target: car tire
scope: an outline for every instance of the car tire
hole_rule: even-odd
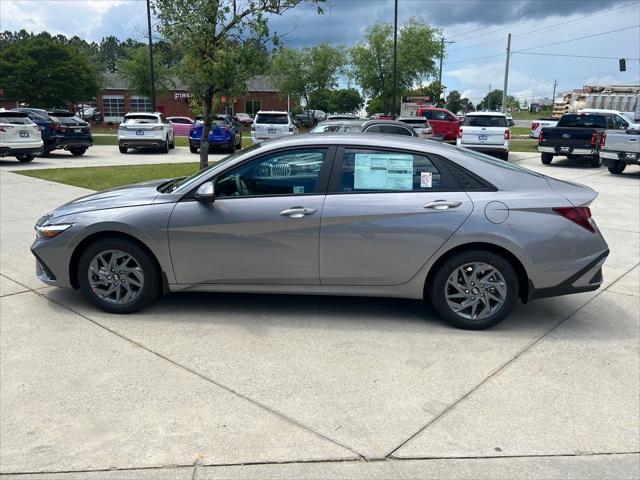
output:
[[[169,145],[170,150],[171,149],[175,149],[175,137],[174,137]]]
[[[242,134],[240,131],[239,137],[239,141],[237,147],[238,150],[241,150],[242,148]]]
[[[169,153],[169,142],[168,137],[167,137],[165,142],[162,143],[160,147],[160,151],[163,153]]]
[[[503,321],[514,310],[519,294],[519,284],[517,275],[511,263],[503,257],[493,252],[482,250],[470,250],[453,255],[443,263],[433,277],[432,284],[428,286],[431,304],[440,317],[457,328],[473,330],[480,330],[492,327]],[[453,305],[469,301],[469,305],[459,312],[455,312]],[[460,288],[454,287],[451,278],[457,284]],[[478,279],[473,275],[483,275]],[[476,305],[475,312],[472,304]],[[479,313],[478,308],[482,309]]]
[[[119,145],[119,152],[122,154],[126,154],[128,151],[128,147],[123,146]]]
[[[43,149],[41,153],[40,152],[39,157],[44,158],[46,158],[50,156],[51,150],[45,149]]]
[[[568,154],[566,157],[567,159],[572,160],[576,160],[578,157],[578,155],[572,154]]]
[[[77,278],[82,292],[97,307],[107,312],[112,313],[124,314],[136,312],[153,302],[159,294],[161,289],[160,273],[154,259],[146,251],[133,241],[114,237],[99,240],[91,244],[81,253],[78,264]],[[98,292],[98,288],[104,288],[105,293],[113,290],[107,295],[101,296]],[[108,266],[113,258],[116,268],[109,271]],[[133,292],[129,301],[125,301],[127,292]],[[97,259],[100,254],[106,262],[101,262]],[[127,257],[118,257],[119,253],[127,256],[132,260],[126,260]]]
[[[228,152],[231,154],[234,154],[236,151],[235,136],[233,140],[231,143],[228,148]]]
[[[603,165],[604,161],[599,155],[596,155],[591,157],[591,161],[590,163],[591,167],[595,168],[599,168]]]
[[[608,171],[612,174],[622,174],[626,167],[626,163],[621,161],[615,161],[614,163],[608,166]]]
[[[17,155],[16,158],[19,162],[23,163],[27,163],[32,161],[35,157],[36,156],[29,154],[25,154],[27,155]]]
[[[553,159],[553,154],[549,153],[541,153],[541,159],[542,163],[546,165],[551,164],[551,163]]]
[[[509,159],[509,152],[507,151],[505,152],[501,152],[500,154],[500,158],[505,161],[508,161]]]
[[[190,152],[190,153],[194,154],[198,153],[198,148],[191,145],[189,146]]]
[[[74,156],[81,156],[87,151],[87,147],[81,147],[77,148],[71,148],[69,149],[70,153]]]

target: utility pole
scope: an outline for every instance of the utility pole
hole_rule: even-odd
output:
[[[155,86],[154,75],[153,47],[152,41],[151,18],[150,0],[147,0],[147,12],[148,34],[149,51],[150,71],[150,81],[151,103],[152,111],[155,112],[156,110]]]
[[[441,86],[442,84],[442,78],[443,64],[444,52],[445,44],[451,44],[455,42],[451,41],[445,41],[444,35],[443,37],[442,35],[441,40],[440,58],[439,65],[439,69],[438,82]]]
[[[510,51],[511,39],[511,34],[509,32],[507,42],[506,59],[504,81],[502,101],[502,110],[501,108],[502,113],[506,113],[507,109],[506,103],[507,101],[508,75],[509,71]]]
[[[491,84],[489,84],[489,93],[487,97],[487,105],[486,107],[487,111],[491,111],[491,96],[490,98],[491,90]]]
[[[398,0],[395,0],[394,17],[394,29],[393,52],[393,87],[392,106],[392,110],[391,114],[394,119],[396,118],[397,76],[397,32],[398,10]]]
[[[553,90],[552,99],[553,105],[555,102],[555,96],[557,84],[557,80],[558,79],[554,80]]]

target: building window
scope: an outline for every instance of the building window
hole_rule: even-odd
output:
[[[255,115],[261,108],[261,102],[257,100],[253,100],[249,101],[245,101],[245,112],[246,113],[250,115]]]
[[[152,112],[152,107],[150,99],[145,97],[131,96],[131,107],[130,112]]]
[[[118,120],[124,117],[125,112],[124,103],[124,96],[103,96],[102,102],[103,104],[103,115],[105,120],[109,121]]]

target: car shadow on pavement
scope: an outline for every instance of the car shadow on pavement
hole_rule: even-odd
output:
[[[134,321],[138,318],[145,321],[170,322],[180,322],[196,324],[210,323],[231,324],[259,329],[288,324],[291,328],[318,328],[320,321],[325,328],[358,330],[364,327],[390,331],[400,329],[426,329],[458,331],[439,318],[427,301],[405,299],[366,297],[269,294],[179,292],[160,298],[148,308],[135,314],[119,316],[104,313],[89,303],[79,292],[63,289],[48,290],[47,296],[56,302],[66,306],[92,319],[104,316]],[[520,335],[525,330],[539,330],[542,325],[552,326],[570,315],[588,301],[587,297],[568,304],[564,298],[542,300],[525,305],[520,303],[510,317],[490,331]]]

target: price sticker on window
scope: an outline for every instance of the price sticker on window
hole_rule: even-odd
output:
[[[420,184],[421,188],[432,188],[432,172],[421,172],[420,175]]]

